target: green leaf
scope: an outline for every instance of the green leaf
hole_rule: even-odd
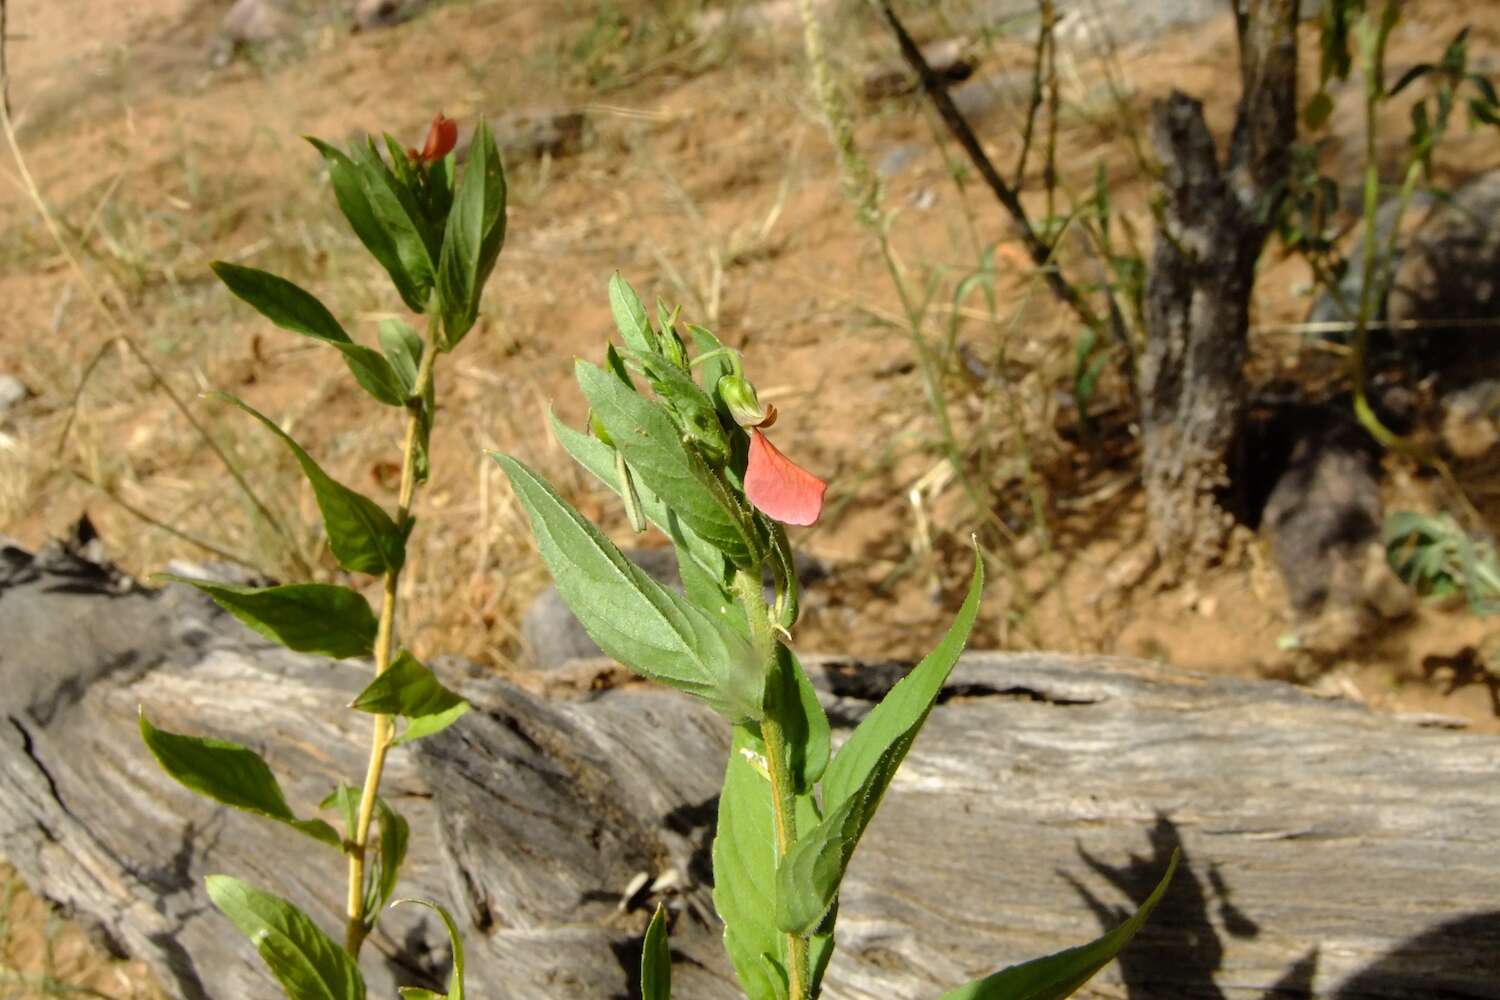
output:
[[[648,486],[636,482],[638,502],[644,517],[674,541],[678,551],[679,572],[689,597],[700,607],[716,615],[733,606],[723,582],[726,576],[724,555],[720,550],[687,527]],[[570,456],[623,499],[623,489],[615,470],[615,450],[591,435],[574,430],[549,412],[549,418],[553,432]],[[696,588],[696,584],[712,580],[712,590]]]
[[[295,584],[258,588],[188,578],[170,574],[161,574],[162,579],[190,585],[206,593],[225,610],[262,636],[296,651],[317,654],[339,659],[371,656],[377,628],[376,619],[367,601],[361,594],[345,587],[323,584]]]
[[[330,343],[350,343],[350,338],[330,311],[314,296],[291,281],[265,271],[221,261],[213,261],[209,266],[233,294],[250,305],[276,325],[288,330]]]
[[[488,125],[481,121],[472,140],[467,164],[458,184],[451,213],[448,217],[439,262],[437,281],[443,324],[442,350],[452,350],[475,323],[484,285],[495,263],[504,240],[506,211],[506,184],[499,153]]]
[[[216,274],[232,292],[278,326],[327,343],[339,350],[358,384],[377,400],[388,405],[401,405],[403,400],[398,377],[384,357],[372,349],[353,342],[347,333],[324,305],[312,295],[292,282],[268,272],[216,260],[210,265]]]
[[[356,145],[351,151],[351,159],[358,173],[362,189],[376,224],[382,229],[402,268],[410,277],[422,305],[414,309],[421,313],[434,283],[434,260],[437,256],[438,246],[423,222],[421,212],[411,191],[402,185],[381,157],[372,139],[364,145]]]
[[[428,289],[415,279],[403,264],[394,241],[377,217],[366,193],[360,169],[342,152],[315,138],[307,137],[309,142],[323,155],[329,167],[331,180],[339,206],[360,241],[391,277],[394,285],[407,307],[418,314],[425,311]]]
[[[258,754],[246,747],[232,742],[177,734],[154,727],[141,711],[140,726],[143,740],[155,759],[168,775],[194,792],[229,806],[281,822],[306,835],[336,848],[341,847],[341,839],[332,827],[321,819],[301,820],[292,812],[271,769]]]
[[[442,920],[446,928],[452,948],[453,966],[447,986],[447,1000],[464,1000],[464,956],[462,939],[458,932],[453,920],[444,907],[429,900],[413,898],[402,898],[393,901],[392,905],[413,904],[423,906],[436,912]],[[406,996],[406,990],[401,991]]]
[[[1333,110],[1333,101],[1326,91],[1320,90],[1310,98],[1303,111],[1303,122],[1308,129],[1313,130],[1321,128],[1327,121]]]
[[[786,996],[785,937],[775,925],[776,860],[771,791],[764,769],[763,745],[758,735],[746,726],[735,726],[719,806],[717,827],[712,846],[714,882],[713,897],[716,909],[725,926],[724,943],[743,989],[751,1000],[771,1000]]]
[[[403,649],[385,671],[376,678],[354,701],[350,707],[364,712],[401,715],[411,721],[404,733],[393,742],[397,743],[408,742],[436,732],[452,723],[469,709],[469,703],[443,685],[429,669]]]
[[[728,356],[721,353],[694,366],[699,370],[701,383],[707,392],[714,393],[722,376],[733,372],[733,366]],[[688,330],[693,339],[695,349],[700,356],[724,350],[724,346],[713,333],[700,325],[688,324]],[[719,412],[727,414],[727,406]]]
[[[415,987],[398,987],[398,991],[403,1000],[447,1000],[446,994],[441,994],[425,988]]]
[[[671,1000],[671,960],[664,908],[659,903],[645,934],[642,952],[641,981],[641,1000]]]
[[[448,727],[469,710],[469,702],[462,702],[443,712],[409,719],[408,724],[401,734],[392,740],[392,745],[398,745],[415,741],[432,735]]]
[[[748,527],[749,513],[694,450],[684,446],[672,418],[657,404],[623,386],[615,376],[587,362],[576,363],[577,379],[595,414],[642,483],[657,495],[692,531],[716,547],[738,566],[749,569],[758,565],[758,551]]]
[[[330,547],[340,566],[345,570],[377,575],[399,571],[404,561],[405,538],[389,515],[375,502],[329,477],[297,442],[273,421],[236,397],[223,392],[211,392],[210,396],[232,404],[255,418],[280,438],[296,458],[313,489],[327,533]]]
[[[381,910],[393,892],[399,876],[400,867],[405,858],[409,841],[409,824],[382,798],[376,798],[376,818],[380,832],[378,853],[374,854],[372,863],[365,870],[364,906],[366,926],[372,930]]]
[[[792,776],[797,794],[809,794],[829,764],[831,739],[829,722],[806,673],[792,651],[784,645],[778,644],[778,668],[775,673],[775,687],[768,691],[768,698],[775,699],[774,706],[767,709],[781,719],[788,746]]]
[[[604,652],[642,675],[695,695],[734,723],[762,716],[765,680],[747,640],[650,578],[530,469],[510,456],[496,455],[521,503],[526,510],[543,559],[552,574],[560,595]]]
[[[212,901],[252,942],[291,1000],[364,1000],[365,986],[357,965],[352,958],[300,910],[287,901],[226,875],[209,875],[206,880],[207,893]]]
[[[645,308],[633,288],[616,271],[609,283],[609,299],[614,320],[626,347],[633,351],[643,354],[659,353],[654,332],[651,327]]]
[[[418,372],[424,347],[420,335],[407,324],[396,318],[381,319],[378,325],[378,337],[385,355],[403,390],[403,398],[409,402],[416,394]]]
[[[730,444],[714,400],[683,370],[660,356],[633,354],[633,358],[640,363],[652,388],[673,416],[682,437],[688,441],[715,467],[722,466],[729,458]]]
[[[983,585],[983,567],[977,553],[968,595],[943,641],[885,696],[854,732],[825,769],[822,787],[825,819],[799,837],[796,847],[778,864],[777,923],[786,932],[807,934],[815,930],[835,903],[839,886],[858,842],[917,735],[962,650],[978,613]]]
[[[319,805],[320,809],[338,808],[344,820],[346,831],[351,838],[356,828],[360,794],[358,790],[341,780],[336,787]]]
[[[1174,850],[1166,873],[1156,888],[1131,918],[1114,930],[1090,943],[1007,968],[944,994],[939,1000],[1062,1000],[1072,995],[1125,947],[1140,929],[1167,889],[1178,864],[1178,852]]]

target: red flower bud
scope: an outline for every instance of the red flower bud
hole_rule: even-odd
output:
[[[430,127],[422,150],[412,157],[422,164],[431,164],[441,159],[455,148],[457,141],[457,123],[440,112],[434,119]]]
[[[801,526],[812,525],[820,515],[827,484],[797,465],[776,449],[758,428],[750,428],[751,437],[744,483],[746,497],[757,509],[778,522]]]

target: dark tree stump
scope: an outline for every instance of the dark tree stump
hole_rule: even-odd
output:
[[[1242,426],[1247,389],[1243,366],[1256,264],[1272,226],[1289,149],[1296,136],[1296,85],[1298,0],[1249,0],[1238,4],[1242,94],[1233,135],[1222,167],[1200,103],[1176,91],[1153,106],[1149,138],[1161,165],[1162,209],[1147,278],[1145,313],[1147,341],[1139,373],[1143,451],[1143,477],[1152,531],[1159,551],[1172,563],[1190,567],[1215,560],[1222,552],[1232,521],[1217,496],[1229,485],[1231,453]]]
[[[1500,825],[1499,740],[1377,715],[1348,702],[1315,698],[1286,685],[1194,676],[1133,661],[977,653],[963,659],[859,851],[845,887],[829,998],[928,998],[981,972],[1093,938],[1143,898],[1177,847],[1185,860],[1170,893],[1134,946],[1084,995],[1143,998],[1302,996],[1377,998],[1500,996],[1500,866],[1492,845]],[[300,903],[336,928],[343,871],[334,854],[269,822],[210,806],[165,779],[138,742],[137,705],[163,726],[238,739],[265,750],[304,815],[337,778],[360,774],[365,720],[342,710],[365,671],[271,648],[182,587],[150,592],[60,550],[37,558],[6,548],[0,571],[0,829],[6,853],[33,887],[94,925],[118,950],[147,959],[177,997],[271,998],[277,994],[250,946],[207,903],[200,877],[215,870],[237,874]],[[385,791],[413,823],[413,854],[401,892],[444,901],[464,927],[474,995],[543,999],[630,997],[645,919],[658,899],[671,908],[677,996],[714,1000],[736,996],[709,899],[708,849],[728,733],[716,717],[686,697],[626,680],[618,668],[595,660],[516,680],[468,677],[459,664],[437,665],[477,708],[443,735],[392,755]],[[387,915],[363,962],[373,997],[441,976],[445,940],[431,915],[400,909]],[[838,733],[846,733],[905,668],[808,659]]]

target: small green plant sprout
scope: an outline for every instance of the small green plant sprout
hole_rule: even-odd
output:
[[[293,810],[266,760],[246,746],[161,730],[141,713],[142,738],[161,766],[183,785],[214,800],[279,822],[342,855],[347,867],[347,901],[341,946],[292,903],[226,875],[209,876],[208,896],[255,945],[290,998],[357,1000],[366,994],[357,956],[396,885],[410,835],[407,823],[378,792],[389,748],[432,734],[460,717],[469,706],[397,641],[396,622],[398,586],[407,554],[415,490],[429,475],[428,443],[436,408],[434,373],[439,357],[453,350],[476,323],[482,290],[504,242],[506,191],[503,169],[493,137],[482,122],[476,129],[461,176],[456,165],[457,125],[439,114],[418,151],[385,136],[385,151],[372,139],[346,153],[310,138],[325,161],[339,207],[363,245],[385,270],[405,307],[427,318],[425,337],[395,317],[379,323],[380,351],[358,342],[315,296],[282,277],[241,265],[217,261],[213,270],[232,292],[276,325],[327,344],[341,355],[355,381],[375,401],[402,413],[405,427],[399,492],[394,513],[329,476],[304,449],[269,418],[233,396],[211,394],[246,412],[280,439],[292,453],[312,487],[333,558],[344,573],[378,577],[382,597],[378,611],[351,585],[307,582],[252,588],[205,580],[167,577],[198,588],[256,632],[295,651],[336,658],[373,660],[375,677],[349,707],[372,715],[373,727],[367,770],[360,785],[339,784],[319,805],[342,816],[344,831]],[[461,956],[455,936],[454,981],[449,996],[461,998]]]
[[[684,593],[657,584],[531,469],[511,456],[496,455],[529,518],[539,550],[561,595],[604,652],[644,676],[700,698],[733,728],[713,850],[714,896],[729,957],[750,1000],[807,1000],[817,997],[834,948],[840,885],[858,843],[958,659],[978,613],[984,574],[977,556],[963,605],[939,646],[898,683],[834,753],[828,719],[789,642],[798,617],[798,587],[786,524],[811,524],[820,514],[825,484],[772,447],[765,433],[776,413],[760,403],[737,354],[700,325],[679,326],[677,314],[660,307],[654,326],[636,293],[617,274],[608,292],[622,344],[606,346],[603,365],[577,361],[576,378],[590,406],[589,433],[552,420],[555,435],[571,456],[620,496],[635,527],[654,524],[674,545]],[[1169,873],[1131,921],[1092,944],[1008,969],[947,994],[947,998],[1066,997],[1112,958],[1136,931],[1166,888]],[[667,996],[664,930],[652,921],[643,966],[643,996]],[[769,602],[763,587],[766,574],[774,585]]]
[[[1493,543],[1486,539],[1471,537],[1450,514],[1428,515],[1398,510],[1387,517],[1384,531],[1388,562],[1395,573],[1421,595],[1436,598],[1462,595],[1475,615],[1484,617],[1500,611],[1500,564]]]

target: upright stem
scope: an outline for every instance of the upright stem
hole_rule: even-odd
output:
[[[773,819],[778,859],[793,850],[797,840],[795,783],[791,773],[786,736],[780,720],[778,698],[768,700],[767,712],[760,725],[772,793]],[[775,672],[780,670],[778,641],[771,623],[769,609],[764,598],[760,573],[737,569],[733,580],[735,592],[746,612],[753,646],[773,690],[780,690],[780,685]],[[789,933],[787,937],[789,1000],[808,1000],[811,983],[808,941],[799,934]]]
[[[366,850],[384,764],[393,734],[392,717],[386,714],[375,714],[373,722],[371,748],[356,824],[346,848],[348,859],[348,882],[345,947],[351,956],[357,956],[368,931],[364,906],[364,873]],[[395,523],[403,533],[409,520],[416,481],[415,467],[423,417],[422,406],[431,382],[436,354],[438,313],[434,302],[429,325],[429,332],[417,374],[414,402],[408,404],[401,479]],[[383,596],[374,651],[376,677],[390,666],[400,573],[398,569],[385,573],[383,584]]]

